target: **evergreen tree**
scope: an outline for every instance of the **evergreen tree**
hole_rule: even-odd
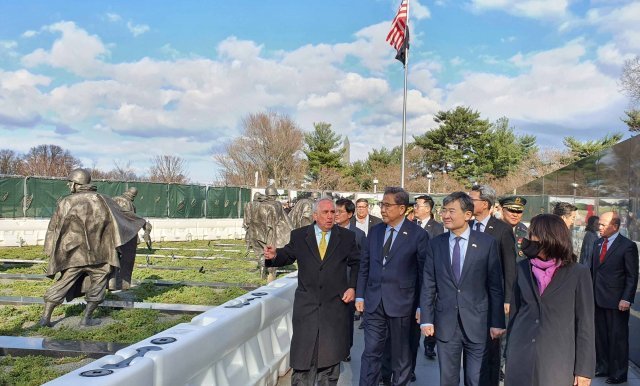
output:
[[[569,158],[571,162],[596,154],[616,144],[622,139],[623,135],[619,133],[607,135],[601,139],[589,141],[580,141],[570,136],[565,137],[563,140],[564,145],[567,147],[570,153]]]
[[[416,144],[425,150],[425,164],[433,172],[439,171],[445,173],[449,173],[456,179],[460,181],[468,180],[474,180],[491,171],[492,165],[487,156],[491,140],[490,133],[491,126],[488,120],[481,120],[478,111],[473,111],[468,107],[457,107],[452,110],[438,112],[434,118],[435,122],[440,123],[439,127],[414,138]]]
[[[630,132],[637,134],[640,130],[640,110],[633,109],[633,110],[628,111],[624,111],[628,118],[622,120],[628,127]]]
[[[342,157],[345,149],[341,146],[342,141],[341,136],[335,133],[331,128],[331,124],[324,122],[314,123],[314,131],[310,133],[306,133],[304,137],[305,143],[304,153],[308,160],[308,171],[307,175],[309,180],[313,181],[317,181],[319,176],[319,172],[322,167],[339,169],[342,169]]]

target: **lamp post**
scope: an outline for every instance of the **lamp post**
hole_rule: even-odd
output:
[[[379,182],[377,178],[374,178],[372,182],[373,182],[373,190],[374,196],[377,192],[377,186],[378,182]]]
[[[431,183],[434,176],[433,175],[430,171],[426,176],[428,180],[428,194],[431,194]]]
[[[575,182],[574,181],[571,185],[573,189],[573,204],[575,204],[576,200],[576,196],[577,188],[579,185]]]

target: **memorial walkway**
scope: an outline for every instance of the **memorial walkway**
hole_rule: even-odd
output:
[[[364,347],[363,330],[356,329],[359,322],[356,322],[356,327],[354,337],[354,345],[352,349],[352,360],[349,362],[343,362],[341,368],[341,374],[338,386],[351,386],[358,385],[359,372],[360,368],[360,357]],[[438,364],[437,360],[428,360],[423,354],[423,347],[418,354],[418,361],[416,367],[416,381],[411,385],[430,386],[439,386],[439,377]],[[630,367],[628,375],[628,382],[622,385],[635,386],[640,386],[640,369],[630,363]],[[286,386],[290,385],[290,380],[291,370],[284,376],[279,379],[278,386]],[[605,378],[597,378],[592,381],[592,386],[602,386],[606,385]]]

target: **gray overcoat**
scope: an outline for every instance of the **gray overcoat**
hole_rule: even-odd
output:
[[[528,259],[518,263],[516,280],[511,301],[510,318],[506,353],[505,386],[573,386],[574,375],[593,378],[595,370],[595,341],[593,288],[589,269],[581,264],[574,263],[558,268],[550,283],[541,296]]]

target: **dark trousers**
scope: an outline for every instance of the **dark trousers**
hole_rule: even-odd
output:
[[[476,343],[469,340],[464,331],[462,324],[458,318],[456,329],[450,340],[446,342],[437,340],[438,354],[438,360],[440,368],[440,386],[459,386],[460,380],[460,365],[461,359],[463,352],[464,386],[480,386],[480,378],[483,362],[487,352],[486,342]]]
[[[489,336],[487,343],[487,350],[485,362],[481,376],[481,386],[499,386],[500,381],[499,377],[501,366],[501,343],[502,339],[491,339]]]
[[[601,308],[596,305],[595,310],[596,352],[596,371],[604,373],[610,377],[627,380],[629,348],[629,321],[630,311],[623,312],[616,309],[609,309]]]
[[[354,318],[356,310],[355,306],[355,302],[350,302],[348,306],[349,308],[349,329],[350,333],[349,337],[350,341],[350,347],[354,346],[353,345],[354,327]]]
[[[393,376],[393,385],[407,385],[410,379],[411,363],[409,341],[409,337],[412,326],[411,322],[414,315],[403,317],[391,317],[387,315],[381,302],[379,306],[370,313],[365,310],[366,320],[364,331],[365,348],[362,355],[359,385],[364,386],[378,385],[380,375],[382,359],[387,338],[390,340],[391,356],[391,365]]]
[[[421,330],[419,325],[415,319],[413,319],[412,327],[409,336],[409,343],[411,362],[411,374],[415,373],[416,362],[417,360],[418,349],[420,345]],[[390,339],[387,339],[381,368],[381,376],[383,380],[388,380],[392,379],[391,352],[391,348]]]
[[[317,368],[318,348],[319,338],[316,339],[310,370],[299,370],[293,369],[291,380],[291,386],[333,386],[337,385],[340,373],[340,362],[332,366],[321,368]]]

